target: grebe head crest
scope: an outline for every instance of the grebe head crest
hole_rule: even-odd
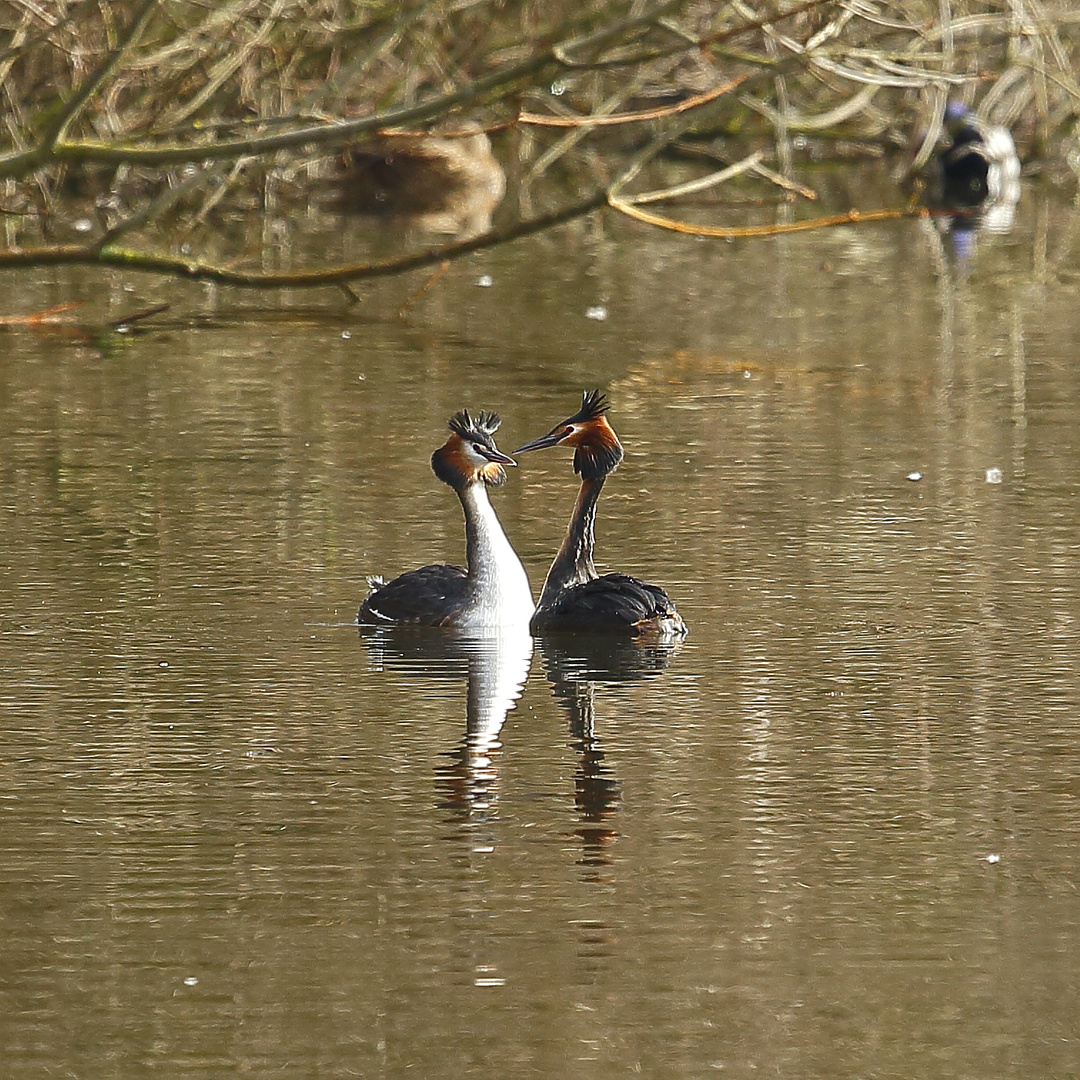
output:
[[[482,411],[474,418],[464,409],[451,416],[448,425],[451,435],[446,444],[433,454],[432,467],[439,479],[453,487],[459,488],[479,480],[489,486],[498,486],[505,482],[506,475],[502,465],[517,465],[514,460],[497,449],[492,435],[500,427],[501,419],[497,413]]]
[[[604,395],[597,390],[584,392],[581,407],[578,412],[555,426],[549,433],[522,446],[515,453],[521,453],[562,444],[575,447],[574,470],[585,480],[601,479],[616,468],[625,455],[617,436],[605,417],[609,407]]]
[[[480,411],[474,419],[466,408],[454,414],[448,422],[448,429],[464,439],[480,441],[491,449],[496,449],[492,436],[501,424],[501,417],[496,412]]]

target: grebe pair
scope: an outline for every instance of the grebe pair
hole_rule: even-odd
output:
[[[581,409],[541,437],[521,446],[516,454],[558,445],[575,447],[574,469],[581,477],[581,485],[564,540],[548,572],[538,606],[534,609],[527,577],[488,500],[487,488],[505,482],[504,465],[517,463],[496,448],[493,436],[501,421],[497,414],[481,412],[474,420],[466,410],[455,414],[449,422],[451,437],[432,457],[432,466],[438,478],[456,490],[465,514],[468,569],[446,564],[430,565],[404,574],[388,583],[369,578],[373,589],[359,610],[358,622],[363,625],[449,626],[467,630],[487,630],[527,624],[531,634],[577,632],[672,638],[686,635],[686,626],[663,589],[625,574],[597,575],[593,560],[596,504],[606,478],[623,460],[623,448],[605,416],[608,406],[603,396],[597,391],[584,394]]]

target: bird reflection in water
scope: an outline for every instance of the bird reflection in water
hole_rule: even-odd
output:
[[[597,685],[632,682],[656,676],[664,669],[682,642],[677,641],[644,645],[635,641],[599,636],[562,635],[538,639],[544,667],[556,699],[568,713],[571,745],[579,757],[575,777],[575,801],[579,822],[575,831],[582,841],[581,864],[599,878],[599,869],[611,864],[611,847],[618,835],[612,820],[622,798],[622,785],[605,759],[605,753],[596,732],[595,705]]]
[[[438,629],[366,627],[360,633],[376,667],[431,678],[465,679],[467,683],[466,725],[459,745],[444,753],[445,762],[436,769],[442,796],[439,805],[454,823],[470,830],[492,825],[498,816],[500,734],[507,715],[520,697],[528,675],[534,644],[528,633],[517,629],[484,637]],[[556,699],[568,715],[570,744],[578,759],[574,779],[577,824],[574,831],[583,844],[580,864],[599,877],[598,869],[611,864],[610,848],[619,835],[612,820],[622,799],[621,784],[610,766],[596,729],[596,700],[598,687],[635,682],[660,675],[681,645],[681,641],[648,643],[599,635],[559,635],[538,639],[545,673]],[[474,840],[473,847],[493,842],[487,837]]]
[[[453,821],[470,826],[488,823],[495,819],[499,776],[496,756],[501,747],[499,736],[509,710],[513,709],[527,679],[534,643],[524,627],[476,635],[436,629],[394,627],[360,632],[376,666],[421,676],[467,681],[466,728],[460,744],[444,754],[448,761],[437,770],[439,783],[445,794],[440,807],[448,811]]]
[[[506,178],[487,137],[477,124],[462,124],[456,132],[426,135],[384,133],[348,149],[339,164],[335,184],[338,190],[332,204],[342,212],[403,220],[427,232],[455,235],[464,240],[491,229],[493,215],[506,193]]]

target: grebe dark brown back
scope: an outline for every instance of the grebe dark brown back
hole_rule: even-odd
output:
[[[388,583],[370,577],[371,592],[357,613],[361,625],[401,625],[454,627],[467,630],[487,630],[526,626],[534,610],[531,591],[525,570],[504,532],[488,499],[487,488],[501,485],[507,479],[503,466],[516,464],[513,459],[497,450],[492,436],[501,422],[498,414],[481,412],[474,420],[465,409],[449,419],[450,438],[432,455],[431,464],[437,477],[456,491],[465,514],[467,568],[449,564],[430,565],[403,574]]]
[[[574,471],[581,476],[581,484],[564,540],[549,570],[529,631],[535,634],[567,632],[608,633],[671,639],[684,637],[688,629],[664,589],[624,574],[614,573],[598,576],[593,562],[595,513],[597,501],[606,478],[623,461],[623,448],[606,417],[608,405],[599,391],[584,394],[581,409],[547,433],[514,451],[522,453],[558,445],[575,446]]]

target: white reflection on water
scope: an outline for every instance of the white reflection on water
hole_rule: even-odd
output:
[[[449,754],[452,763],[440,769],[440,777],[447,793],[445,805],[461,823],[478,824],[495,816],[498,796],[498,757],[500,734],[509,711],[515,707],[527,679],[534,643],[526,628],[509,628],[484,636],[449,631],[403,628],[379,629],[361,636],[378,670],[389,668],[414,676],[466,679],[467,685],[465,729],[459,746]]]
[[[465,728],[457,747],[443,754],[449,760],[437,770],[444,797],[441,806],[456,823],[474,828],[497,820],[501,733],[508,714],[522,697],[535,645],[528,632],[511,630],[482,636],[440,630],[383,628],[360,633],[376,671],[392,670],[410,677],[463,680],[467,683]],[[545,672],[556,700],[567,714],[570,742],[577,760],[574,778],[578,825],[574,830],[583,843],[582,866],[602,866],[611,862],[607,849],[618,835],[610,820],[620,801],[621,786],[607,763],[595,723],[596,685],[635,682],[661,674],[678,648],[678,644],[641,645],[627,640],[581,637],[541,638],[539,644]],[[488,832],[475,850],[489,851],[495,840]]]

